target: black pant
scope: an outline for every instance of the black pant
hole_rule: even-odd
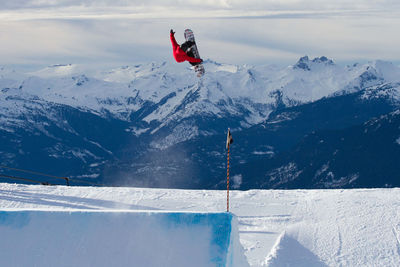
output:
[[[181,45],[181,49],[186,52],[187,52],[188,49],[192,47],[195,43],[192,41],[187,41],[185,42]],[[187,55],[191,56],[189,54]],[[191,51],[188,52],[190,53]]]
[[[196,43],[192,41],[187,41],[185,42],[181,45],[181,49],[186,52],[187,55],[191,57],[194,57],[194,55],[192,51],[193,50],[188,50]],[[193,66],[200,64],[198,63],[188,62]]]

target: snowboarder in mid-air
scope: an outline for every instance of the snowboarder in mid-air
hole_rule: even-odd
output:
[[[204,67],[202,63],[204,61],[200,57],[194,37],[193,31],[189,29],[186,29],[184,34],[186,41],[181,46],[177,43],[174,36],[175,32],[171,29],[170,33],[170,37],[173,49],[173,55],[175,59],[178,63],[182,62],[187,61],[193,66],[196,73],[198,77],[203,76],[205,72]]]
[[[202,62],[203,60],[199,58],[195,58],[191,50],[192,46],[195,44],[194,42],[189,40],[180,45],[177,43],[174,36],[175,33],[171,28],[170,33],[170,37],[172,45],[173,51],[173,55],[176,61],[179,63],[186,61],[187,61],[192,65],[194,66]]]

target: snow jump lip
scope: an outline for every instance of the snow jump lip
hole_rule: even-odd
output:
[[[239,242],[236,217],[230,213],[213,213],[137,211],[64,211],[22,210],[2,210],[0,214],[0,265],[5,266],[154,266],[247,266],[244,255]]]

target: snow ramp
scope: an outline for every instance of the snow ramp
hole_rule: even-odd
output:
[[[239,241],[236,217],[229,213],[190,213],[168,212],[94,211],[58,211],[19,210],[15,211],[0,211],[0,266],[153,266],[157,267],[162,266],[186,267],[191,266],[248,266],[241,246]]]
[[[303,267],[326,267],[328,266],[324,263],[315,255],[309,250],[303,246],[295,239],[290,236],[284,231],[279,237],[271,251],[266,260],[266,265],[269,267],[292,266]]]

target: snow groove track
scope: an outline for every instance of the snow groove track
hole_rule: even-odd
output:
[[[400,234],[399,230],[395,229],[397,228],[395,227],[394,226],[392,230],[395,237],[396,237],[397,243],[397,252],[400,257]],[[400,224],[396,227],[400,228]]]
[[[161,266],[181,267],[192,266],[206,267],[219,266],[245,266],[245,260],[243,252],[240,248],[234,217],[229,213],[193,213],[159,212],[94,211],[34,211],[0,211],[0,266],[7,266],[152,266],[156,267]]]

